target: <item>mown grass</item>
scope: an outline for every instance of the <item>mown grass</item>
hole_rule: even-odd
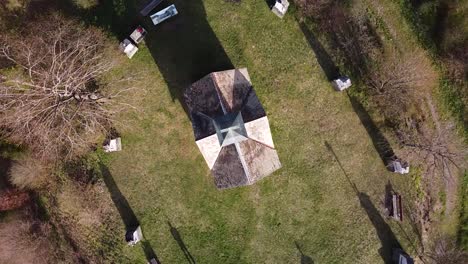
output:
[[[178,243],[171,234],[168,222],[177,229],[183,242],[198,263],[298,263],[301,257],[294,243],[300,244],[302,252],[318,263],[383,263],[379,251],[383,243],[379,238],[381,226],[373,225],[375,219],[382,219],[380,212],[385,186],[388,181],[409,200],[416,196],[409,177],[391,174],[387,171],[346,95],[333,91],[297,23],[293,7],[283,20],[276,17],[263,1],[246,0],[239,4],[216,0],[196,1],[174,0],[180,15],[154,28],[146,17],[142,22],[136,15],[138,1],[100,1],[99,5],[85,10],[65,9],[69,15],[80,17],[89,23],[99,26],[118,38],[137,23],[143,23],[150,32],[147,41],[133,59],[121,65],[116,71],[140,72],[144,77],[145,93],[136,93],[127,100],[139,106],[139,111],[123,113],[115,124],[122,135],[123,151],[98,157],[108,167],[111,175],[142,227],[145,237],[162,263],[184,263],[186,259]],[[274,140],[283,168],[253,186],[221,191],[216,190],[205,162],[195,144],[190,122],[179,100],[181,91],[191,82],[213,70],[222,70],[229,64],[236,68],[247,67],[258,95],[268,114]],[[58,203],[60,210],[82,226],[85,233],[78,236],[89,238],[96,251],[125,263],[146,263],[142,247],[124,247],[124,221],[120,221],[117,209],[106,211],[119,227],[95,226],[85,219],[92,216],[90,209],[77,206],[80,192],[64,180]],[[418,246],[418,238],[407,221],[400,225],[390,222],[391,229],[408,252],[415,253],[411,244]],[[359,191],[368,195],[376,212],[365,211],[346,175]],[[325,145],[329,141],[342,165],[346,176]],[[107,234],[101,238],[95,235],[94,229],[103,229]],[[105,191],[104,184],[101,179],[93,188]],[[103,207],[112,200],[108,195],[100,200]]]
[[[327,140],[333,147],[347,173],[360,191],[369,195],[375,208],[380,208],[386,182],[391,179],[396,189],[408,193],[409,178],[392,175],[386,170],[345,94],[334,92],[326,80],[293,15],[287,15],[283,21],[274,16],[263,1],[244,1],[240,4],[210,0],[202,2],[174,1],[179,11],[179,16],[155,28],[145,21],[150,33],[147,43],[132,60],[122,67],[128,70],[145,72],[146,92],[140,104],[141,111],[121,115],[118,127],[122,134],[123,152],[109,154],[113,157],[108,163],[109,171],[140,222],[145,236],[162,263],[182,263],[186,260],[178,244],[171,234],[168,222],[176,228],[188,249],[198,263],[298,263],[301,256],[293,243],[298,243],[304,253],[319,263],[376,263],[383,262],[379,254],[381,243],[369,217],[360,206],[359,199],[336,162],[324,145]],[[276,147],[283,165],[282,169],[253,186],[221,191],[215,189],[207,167],[194,142],[190,122],[177,97],[194,76],[201,76],[214,69],[210,63],[223,66],[227,60],[235,67],[247,67],[258,95],[268,114]],[[398,225],[390,223],[401,243],[411,252],[410,244],[418,240],[407,223],[402,226],[412,241],[407,241]],[[144,262],[143,250],[138,247],[123,249],[128,263]],[[222,58],[200,56],[213,50]],[[110,23],[102,22],[105,28]]]

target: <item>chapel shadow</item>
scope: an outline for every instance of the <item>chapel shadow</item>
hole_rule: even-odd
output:
[[[326,147],[332,154],[343,172],[346,179],[350,184],[359,200],[361,206],[364,210],[375,229],[378,237],[381,243],[381,248],[379,249],[379,253],[383,260],[387,264],[392,264],[392,253],[395,248],[402,249],[402,247],[395,235],[378,210],[372,202],[370,198],[366,193],[359,191],[355,183],[351,180],[349,176],[344,169],[338,157],[330,144],[326,140],[324,143]]]
[[[313,259],[309,256],[305,255],[302,251],[298,243],[295,240],[295,245],[301,256],[300,260],[300,264],[314,264],[314,263]]]
[[[397,158],[389,142],[374,122],[369,114],[361,103],[354,97],[347,92],[349,99],[354,110],[372,141],[374,147],[378,153],[382,161],[387,168],[392,161],[396,160]]]
[[[203,1],[199,0],[186,1],[184,0],[176,0],[169,2],[163,2],[157,9],[161,9],[171,4],[175,4],[179,14],[156,26],[153,25],[149,18],[144,18],[146,28],[150,29],[146,40],[146,44],[165,81],[168,86],[172,100],[178,100],[181,104],[186,112],[188,113],[183,96],[185,89],[189,87],[192,83],[212,72],[233,69],[234,67],[225,51],[207,20]]]
[[[331,81],[336,79],[340,77],[339,68],[334,64],[332,57],[328,53],[320,42],[309,28],[303,22],[299,22],[299,26],[305,37],[309,45],[314,53],[318,63],[325,74],[328,80]]]
[[[58,9],[71,17],[79,17],[81,21],[89,25],[93,25],[104,29],[113,33],[120,41],[127,37],[139,23],[141,17],[138,17],[137,6],[137,0],[116,1],[114,0],[100,0],[95,6],[85,9],[76,5],[75,1],[71,0],[55,0],[55,4]]]
[[[181,0],[164,1],[153,10],[144,18],[139,12],[148,1],[129,0],[121,2],[119,6],[112,0],[103,0],[95,7],[88,10],[79,9],[68,0],[64,4],[59,4],[64,11],[71,15],[78,15],[87,23],[106,28],[111,31],[121,40],[127,37],[137,25],[143,25],[147,31],[145,42],[154,61],[168,86],[172,101],[178,100],[188,116],[188,111],[183,96],[185,90],[194,82],[212,72],[233,69],[233,65],[213,30],[207,20],[203,0],[193,0],[189,1]],[[155,26],[149,16],[173,4],[175,4],[178,14]]]
[[[182,251],[188,263],[192,264],[196,264],[196,262],[194,258],[189,251],[182,238],[180,234],[176,228],[168,221],[167,223],[168,223],[170,230],[170,232],[172,236]]]

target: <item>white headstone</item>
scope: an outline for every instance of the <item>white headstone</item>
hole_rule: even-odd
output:
[[[276,14],[278,17],[283,18],[287,11],[289,6],[289,2],[286,0],[276,0],[275,5],[271,8],[272,12]]]
[[[140,226],[138,226],[136,230],[127,232],[126,236],[126,240],[128,245],[133,246],[137,244],[137,243],[143,239],[142,231]]]
[[[398,160],[395,161],[394,160],[392,164],[393,168],[393,172],[401,174],[405,174],[409,173],[409,165],[404,165]]]
[[[347,77],[341,77],[337,79],[332,81],[332,84],[335,89],[339,91],[342,91],[348,88],[352,85],[351,80]]]
[[[138,47],[133,44],[130,40],[126,39],[120,43],[120,50],[126,54],[128,58],[132,58],[138,50]]]
[[[108,144],[103,146],[104,150],[104,152],[110,152],[121,151],[122,148],[121,143],[121,138],[119,137],[115,139],[111,139]]]
[[[150,264],[159,264],[159,262],[154,258],[153,258],[147,263]]]
[[[146,31],[142,26],[138,26],[130,35],[130,38],[135,42],[133,43],[139,44],[142,40],[143,42],[144,37],[145,37],[147,32]]]
[[[150,16],[151,19],[154,25],[156,25],[178,14],[178,12],[174,4],[166,8],[162,10],[161,10],[154,14]]]

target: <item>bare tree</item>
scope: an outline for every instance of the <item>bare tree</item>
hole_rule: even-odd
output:
[[[13,63],[14,67],[0,72],[0,132],[11,141],[28,146],[36,156],[45,159],[53,159],[59,156],[68,158],[81,153],[88,148],[94,137],[107,130],[116,109],[115,104],[119,104],[117,99],[124,92],[133,88],[115,89],[122,86],[115,84],[128,82],[132,78],[124,78],[116,80],[105,79],[101,77],[113,68],[116,62],[113,52],[109,47],[106,37],[103,32],[95,28],[83,26],[76,21],[57,14],[52,14],[27,23],[19,33],[0,35],[0,56]]]
[[[404,126],[400,126],[397,130],[397,138],[399,142],[405,149],[414,154],[413,158],[415,162],[420,163],[425,170],[424,173],[429,178],[433,178],[439,174],[446,181],[452,181],[455,174],[464,165],[464,159],[467,153],[466,149],[463,144],[457,144],[455,139],[450,136],[454,134],[454,127],[447,124],[439,124],[437,119],[436,128],[428,127],[428,124],[413,122],[408,122]]]
[[[424,114],[424,120],[416,120],[412,117],[406,118],[404,123],[399,125],[396,129],[396,133],[397,139],[401,146],[405,148],[409,154],[414,153],[413,158],[415,162],[420,164],[425,170],[425,175],[431,179],[440,174],[446,183],[450,183],[454,180],[453,175],[457,173],[464,165],[465,158],[467,154],[467,150],[465,146],[456,136],[454,124],[449,121],[445,122],[441,122],[437,111],[432,101],[430,94],[426,94],[420,101]]]
[[[380,65],[372,69],[366,81],[370,90],[372,96],[372,100],[378,105],[382,113],[389,121],[395,120],[399,123],[409,115],[415,113],[410,111],[412,108],[420,112],[419,105],[425,96],[436,82],[436,74],[432,68],[431,64],[423,54],[419,53],[407,54],[403,54],[396,50],[389,50],[381,59]]]
[[[428,62],[424,55],[420,53],[404,54],[396,50],[390,50],[382,60],[380,67],[377,67],[370,79],[369,83],[374,92],[379,95],[395,92],[405,92],[410,89],[411,89],[413,93],[419,93],[428,91],[428,87],[433,85],[436,76],[432,69],[429,60]]]
[[[381,43],[367,15],[363,12],[354,16],[350,16],[344,7],[333,8],[331,12],[331,18],[327,20],[325,28],[329,33],[332,40],[332,45],[340,54],[340,56],[347,67],[356,77],[362,77],[366,76],[370,66],[376,59],[376,58],[381,56]]]
[[[454,240],[447,237],[437,237],[435,241],[431,251],[427,253],[427,258],[431,264],[448,264],[446,263],[455,264],[462,264],[468,262],[468,254],[459,248],[457,246]]]

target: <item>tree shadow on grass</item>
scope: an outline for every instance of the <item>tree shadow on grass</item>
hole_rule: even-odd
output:
[[[186,258],[188,263],[192,264],[196,264],[196,262],[194,258],[189,251],[184,242],[180,234],[176,228],[168,221],[168,226],[169,224],[171,234],[176,241],[178,245],[184,254],[185,258]]]
[[[125,226],[126,231],[135,230],[140,224],[138,219],[127,200],[120,190],[107,167],[101,163],[99,165],[104,182],[110,193],[112,200],[118,211]],[[146,257],[150,261],[153,257],[159,264],[160,262],[156,254],[149,241],[142,241],[141,244]]]
[[[299,26],[304,35],[307,40],[309,45],[313,51],[317,60],[319,64],[326,76],[329,81],[337,79],[340,75],[339,68],[336,66],[331,57],[320,42],[316,37],[303,22],[299,22]]]
[[[372,142],[382,161],[387,168],[392,161],[396,160],[397,158],[389,142],[374,122],[369,114],[364,107],[358,100],[347,92],[347,94],[354,110],[367,132],[372,141]]]
[[[367,194],[358,190],[357,186],[352,181],[342,165],[337,155],[330,144],[326,140],[324,143],[326,147],[334,157],[342,171],[348,182],[350,184],[359,200],[361,208],[363,208],[375,229],[382,246],[379,250],[379,253],[386,264],[392,264],[392,253],[393,249],[402,249],[402,247],[395,235],[378,210],[372,202]]]

